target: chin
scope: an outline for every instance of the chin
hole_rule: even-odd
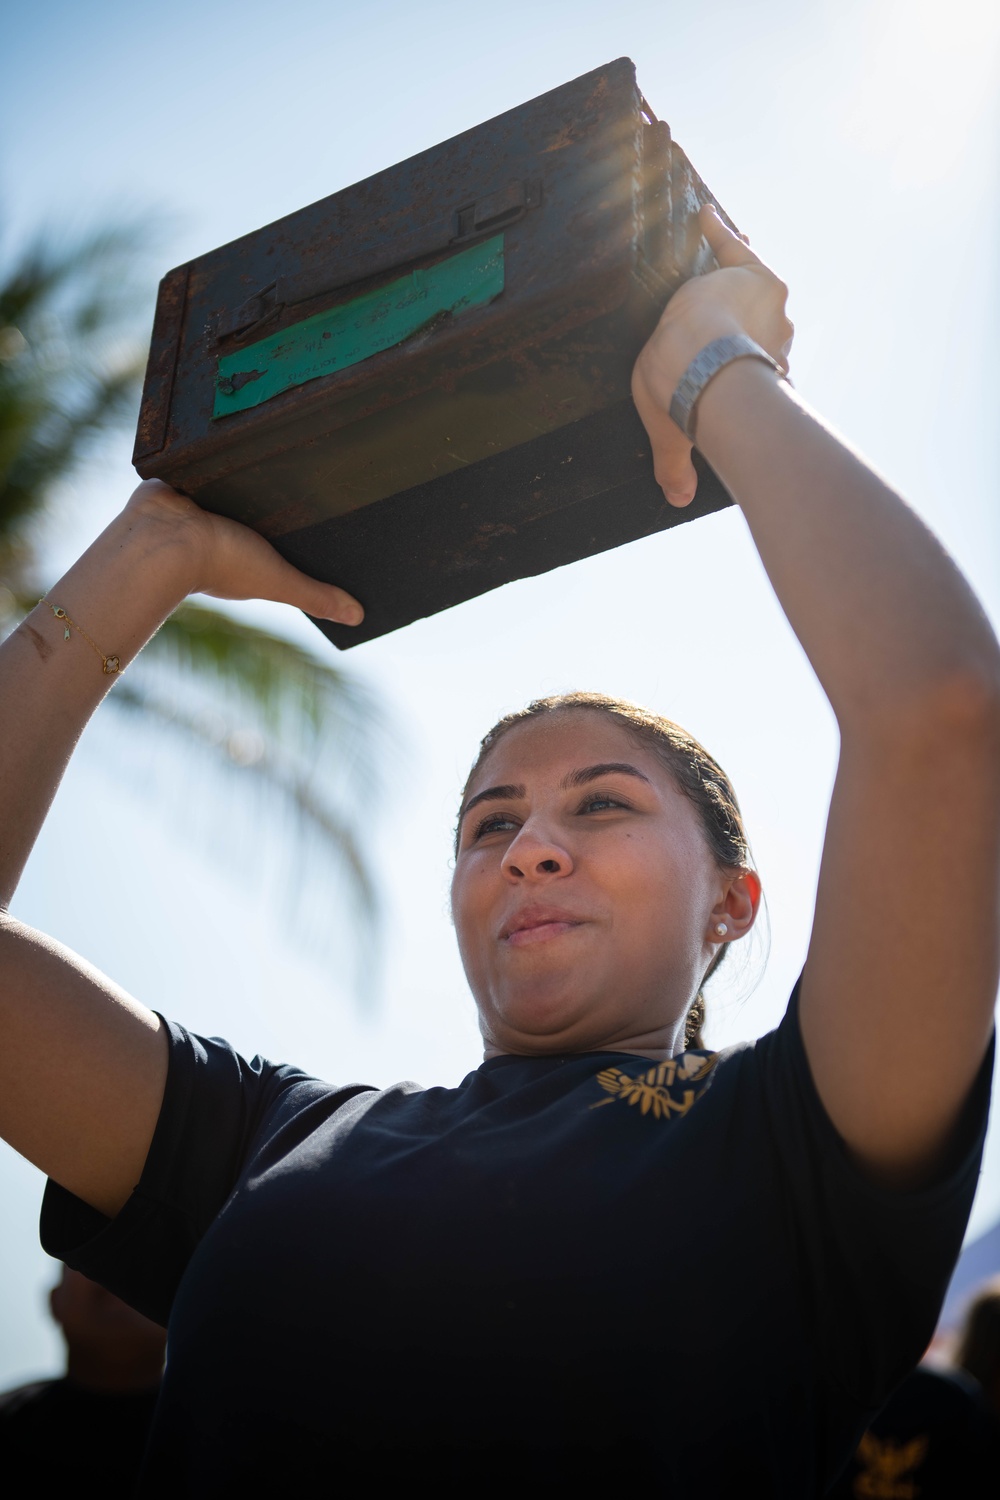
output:
[[[516,1000],[497,1007],[491,1005],[484,1020],[483,1034],[490,1044],[506,1050],[529,1051],[541,1053],[558,1052],[570,1047],[577,1051],[598,1048],[611,1029],[611,1017],[600,1015],[598,1007],[581,1003],[579,992],[519,995]]]

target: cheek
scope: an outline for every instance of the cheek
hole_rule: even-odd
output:
[[[604,864],[610,883],[627,898],[636,890],[674,891],[683,884],[684,860],[675,849],[654,835],[641,832],[627,831],[604,851]]]
[[[482,872],[472,871],[467,867],[455,873],[452,880],[450,898],[450,911],[460,950],[464,956],[474,944],[484,925],[486,917],[487,883],[482,877]]]
[[[667,847],[658,838],[627,833],[608,862],[607,868],[620,916],[629,927],[642,929],[665,938],[697,922],[708,895],[706,872],[698,849],[677,848],[673,843]]]

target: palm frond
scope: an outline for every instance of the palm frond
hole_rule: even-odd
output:
[[[371,953],[377,918],[377,887],[365,854],[371,838],[361,836],[380,797],[379,769],[390,742],[374,696],[358,678],[275,634],[245,624],[223,610],[190,601],[173,614],[107,700],[112,710],[130,714],[180,746],[243,794],[254,786],[272,813],[271,826],[293,835],[282,843],[296,871],[317,851],[340,875],[340,887],[357,919],[352,935]],[[59,483],[71,474],[102,435],[126,424],[136,407],[145,352],[134,336],[140,295],[147,304],[150,289],[141,273],[156,227],[149,222],[117,225],[72,238],[41,235],[8,260],[0,275],[0,632],[37,601],[44,533],[39,524]]]
[[[393,736],[369,687],[351,673],[280,636],[240,621],[221,609],[189,600],[170,616],[108,698],[108,705],[160,724],[232,782],[255,783],[274,830],[296,828],[288,886],[291,895],[305,877],[307,847],[339,875],[339,885],[355,915],[364,973],[370,970],[379,912],[376,880],[367,858],[371,825],[382,799],[382,769],[391,757]]]
[[[133,411],[144,360],[137,353],[119,369],[103,372],[88,382],[78,381],[73,404],[57,405],[33,397],[29,389],[20,390],[17,401],[9,401],[0,387],[0,540],[16,532],[24,521],[37,517],[51,488],[73,470],[95,439]]]
[[[377,903],[376,888],[358,841],[357,831],[318,795],[308,778],[296,774],[295,769],[249,735],[245,729],[219,733],[218,721],[209,716],[185,711],[175,703],[158,698],[123,680],[118,684],[112,700],[116,708],[139,714],[146,720],[155,720],[228,766],[237,766],[242,773],[263,783],[267,793],[278,792],[294,812],[322,832],[349,874],[351,896],[365,915],[374,916]]]
[[[21,250],[0,278],[0,555],[0,564],[9,575],[23,549],[17,546],[23,528],[38,519],[54,484],[72,471],[101,435],[119,425],[136,407],[145,353],[134,332],[140,300],[149,295],[136,268],[142,264],[153,227],[136,222],[62,239],[42,235]]]
[[[33,323],[39,315],[48,315],[64,297],[74,314],[100,333],[133,310],[140,295],[135,273],[137,260],[147,252],[154,239],[156,225],[148,217],[94,228],[74,237],[43,230],[22,249],[0,284],[0,323],[20,327],[23,322]],[[96,321],[83,312],[97,303],[103,308],[103,315]]]
[[[358,677],[281,636],[246,623],[216,607],[188,599],[165,622],[143,653],[144,660],[189,680],[192,675],[202,684],[210,683],[242,713],[250,713],[268,735],[281,740],[286,752],[302,763],[312,760],[324,745],[336,744],[342,775],[353,780],[356,794],[376,797],[378,789],[379,744],[387,739],[387,725],[371,691]]]

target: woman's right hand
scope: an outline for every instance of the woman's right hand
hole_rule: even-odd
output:
[[[708,343],[728,335],[747,334],[774,358],[785,374],[794,330],[784,311],[788,288],[725,223],[709,205],[700,210],[699,225],[720,266],[718,270],[685,282],[669,300],[658,325],[636,361],[632,379],[632,396],[652,444],[655,476],[671,505],[682,507],[693,501],[698,480],[691,459],[692,443],[669,417],[672,397],[688,365]]]
[[[180,547],[186,593],[203,593],[220,599],[265,599],[292,605],[313,616],[348,625],[358,625],[365,614],[360,603],[342,589],[309,577],[288,563],[263,537],[240,523],[201,509],[194,501],[157,479],[142,481],[128,501],[122,518],[142,526],[162,529],[165,540]]]

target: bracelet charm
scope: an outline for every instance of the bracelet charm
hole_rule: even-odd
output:
[[[48,604],[55,618],[63,624],[63,640],[69,640],[73,628],[86,641],[101,659],[103,672],[106,676],[119,674],[124,670],[119,655],[105,655],[85,630],[69,617],[64,608],[53,604],[44,597],[37,602]]]

